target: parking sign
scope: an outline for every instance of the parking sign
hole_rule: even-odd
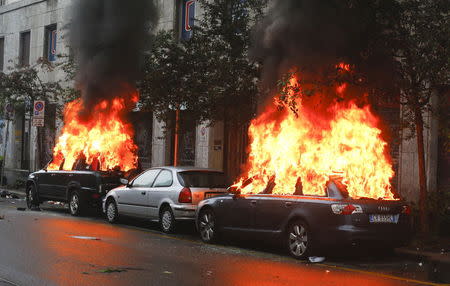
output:
[[[45,102],[40,100],[36,100],[35,102],[34,100],[33,111],[33,121],[32,119],[33,126],[44,126],[45,110]]]

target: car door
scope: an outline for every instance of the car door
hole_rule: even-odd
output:
[[[61,171],[57,170],[50,170],[45,172],[40,175],[38,184],[39,186],[39,191],[40,199],[47,200],[57,199],[58,198],[57,193],[57,179],[58,173]]]
[[[53,191],[55,199],[63,200],[67,199],[67,186],[70,180],[74,175],[73,171],[54,171],[54,175],[52,175],[52,181],[54,185]]]
[[[151,189],[149,191],[149,195],[150,217],[154,219],[159,217],[159,207],[164,199],[169,199],[174,202],[174,198],[179,195],[175,195],[176,191],[173,186],[174,182],[173,178],[173,174],[171,170],[162,169],[156,178]]]
[[[278,196],[269,194],[264,195],[257,195],[258,198],[255,207],[255,229],[260,232],[271,233],[276,232],[281,230],[282,224],[284,220],[288,217],[290,212],[293,208],[295,201],[282,196]]]
[[[40,199],[46,199],[50,190],[51,186],[50,185],[50,172],[45,170],[43,171],[38,173],[36,177],[36,182],[38,187],[38,191]]]
[[[245,231],[249,231],[253,229],[255,204],[257,204],[257,199],[252,195],[229,195],[218,200],[217,205],[219,214],[218,215],[221,219],[221,224],[224,229],[232,230]]]
[[[159,169],[150,169],[137,177],[131,182],[130,186],[123,190],[118,193],[118,203],[119,213],[127,215],[142,217],[148,217],[150,212],[149,209],[149,204],[148,193],[156,177],[161,170]]]

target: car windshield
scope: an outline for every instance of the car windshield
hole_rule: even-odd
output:
[[[227,178],[225,174],[221,172],[207,171],[185,171],[178,173],[178,178],[181,184],[186,187],[211,188],[225,188],[230,185]]]

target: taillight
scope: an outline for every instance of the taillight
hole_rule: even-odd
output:
[[[94,193],[93,195],[92,193],[92,198],[96,199],[100,198],[100,194],[96,193]]]
[[[181,203],[192,203],[192,194],[190,189],[186,187],[180,191],[178,201]]]
[[[333,204],[332,203],[331,208],[334,214],[348,215],[358,213],[363,213],[362,207],[360,205],[350,204]]]
[[[402,208],[402,214],[410,215],[411,214],[411,210],[410,206],[406,205],[405,204]]]

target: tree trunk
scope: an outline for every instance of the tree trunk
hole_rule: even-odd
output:
[[[416,136],[417,140],[418,154],[419,180],[419,188],[420,186],[419,195],[419,212],[420,232],[422,237],[426,237],[429,232],[427,210],[427,186],[426,184],[427,180],[426,176],[425,159],[425,155],[423,133],[423,118],[422,113],[419,108],[415,113]]]

